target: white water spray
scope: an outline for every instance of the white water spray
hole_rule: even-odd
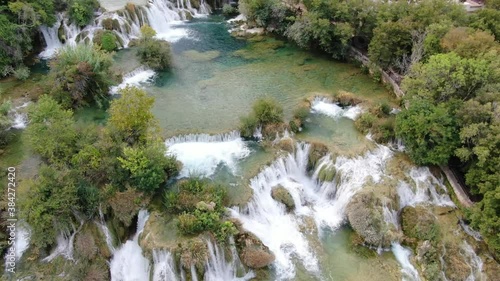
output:
[[[315,97],[312,103],[311,109],[313,113],[323,114],[335,119],[342,117],[345,117],[354,120],[362,113],[361,107],[357,106],[350,106],[343,108],[338,105],[334,103],[329,99],[324,97]]]
[[[145,210],[140,210],[138,216],[137,231],[132,240],[129,240],[118,249],[115,251],[110,263],[111,279],[113,281],[130,281],[149,280],[150,265],[149,260],[144,257],[142,253],[142,250],[138,243],[139,236],[140,236],[149,217],[149,213]]]
[[[311,177],[306,171],[309,149],[309,144],[298,144],[294,155],[289,155],[276,161],[261,171],[256,177],[251,180],[250,186],[253,190],[253,198],[243,211],[236,208],[231,209],[232,215],[243,223],[244,228],[254,233],[277,256],[273,266],[276,270],[277,278],[281,280],[295,278],[296,268],[293,260],[297,259],[311,275],[319,275],[318,259],[301,229],[304,224],[304,215],[313,218],[318,229],[325,228],[334,229],[340,226],[345,218],[345,208],[354,194],[361,189],[370,177],[376,182],[381,179],[386,161],[391,157],[392,153],[387,147],[381,146],[374,151],[366,154],[365,156],[351,159],[338,157],[334,163],[329,156],[323,158]],[[289,213],[283,204],[277,202],[271,196],[271,190],[279,185],[287,189],[294,201],[296,208],[294,213]],[[332,166],[341,174],[337,182],[320,182],[316,179],[320,169],[328,165]]]
[[[196,174],[202,176],[208,177],[214,174],[218,166],[222,164],[227,166],[233,173],[237,173],[237,161],[246,157],[250,154],[250,150],[240,136],[239,131],[232,131],[232,132],[218,135],[198,134],[192,134],[174,137],[166,140],[165,144],[167,145],[169,155],[175,155],[179,161],[183,162],[183,168],[180,173],[180,177],[187,177],[191,174]]]
[[[81,229],[85,221],[81,220],[78,229],[73,228],[73,233],[66,231],[61,232],[57,238],[57,245],[53,252],[42,260],[44,262],[50,262],[59,256],[63,256],[65,259],[69,260],[74,261],[73,255],[74,243],[74,239],[76,235]]]
[[[454,207],[454,204],[447,193],[446,187],[444,186],[443,182],[432,175],[427,167],[422,167],[418,168],[412,168],[408,175],[413,181],[413,186],[401,181],[398,186],[398,191],[400,206],[400,210],[406,206],[414,206],[418,204],[431,204],[441,206],[447,206]],[[439,189],[439,193],[437,189]]]
[[[484,274],[482,272],[483,262],[481,259],[475,252],[471,245],[464,241],[461,247],[463,251],[461,253],[470,269],[470,274],[465,281],[481,281],[485,280]]]
[[[120,90],[128,86],[132,86],[141,87],[146,84],[150,83],[153,78],[154,78],[156,74],[153,70],[144,67],[140,67],[124,75],[122,82],[118,85],[110,88],[110,94],[118,94]]]
[[[412,254],[411,250],[408,249],[403,247],[398,243],[393,243],[391,248],[397,261],[401,264],[402,269],[401,270],[403,276],[402,280],[405,281],[417,281],[421,280],[419,276],[418,272],[410,261],[410,258]]]

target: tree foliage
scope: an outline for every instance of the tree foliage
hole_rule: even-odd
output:
[[[109,96],[109,88],[112,82],[111,78],[112,74],[110,70],[112,60],[110,55],[90,45],[82,44],[77,44],[79,45],[66,47],[60,51],[50,65],[50,75],[54,83],[51,94],[55,99],[66,107],[71,107],[75,108],[90,104],[95,104],[102,107],[107,104]]]
[[[71,20],[76,24],[81,27],[86,26],[93,18],[94,10],[99,7],[99,3],[95,0],[72,0],[69,5],[69,15]]]

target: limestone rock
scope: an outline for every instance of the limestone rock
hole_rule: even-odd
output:
[[[287,208],[289,210],[291,210],[295,208],[295,203],[292,196],[291,195],[286,188],[285,188],[281,186],[277,186],[279,187],[275,188],[271,191],[271,195],[273,199],[279,202],[284,204]]]
[[[240,258],[243,264],[251,268],[256,269],[262,268],[267,266],[271,264],[275,259],[274,254],[270,251],[268,247],[263,244],[256,236],[247,231],[243,231],[236,235],[236,246],[237,246]]]

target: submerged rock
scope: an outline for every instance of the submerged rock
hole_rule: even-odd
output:
[[[287,208],[288,210],[292,210],[295,208],[295,204],[293,198],[286,188],[282,187],[283,186],[279,186],[273,189],[272,188],[271,194],[272,198],[277,201],[284,204]]]
[[[241,260],[243,264],[251,268],[256,269],[262,268],[267,266],[271,264],[275,259],[274,254],[270,251],[268,247],[263,244],[256,236],[249,232],[245,231],[240,231],[240,233],[236,235],[235,240],[239,255]]]

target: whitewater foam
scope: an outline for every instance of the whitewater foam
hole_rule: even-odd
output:
[[[151,82],[154,77],[155,77],[156,73],[152,70],[144,67],[140,67],[128,73],[123,76],[123,82],[118,85],[110,88],[110,94],[118,94],[120,90],[128,86],[132,86],[141,87],[146,84]]]
[[[250,154],[250,150],[237,131],[233,131],[229,133],[215,135],[201,134],[192,134],[174,137],[166,140],[167,152],[168,155],[175,155],[179,161],[184,165],[180,173],[180,177],[187,177],[193,174],[206,177],[212,176],[219,165],[226,165],[233,173],[237,173],[237,161],[246,157]]]
[[[356,119],[362,112],[362,108],[358,106],[349,106],[345,108],[340,107],[338,104],[333,103],[330,99],[323,97],[317,97],[313,100],[311,108],[311,112],[325,115],[335,119],[342,117],[348,118],[352,120],[356,120]]]
[[[138,243],[139,236],[140,236],[149,217],[149,213],[145,210],[140,210],[138,215],[137,230],[132,240],[126,241],[120,248],[115,251],[110,263],[111,281],[126,281],[149,280],[150,265],[148,259],[143,256],[141,248]]]
[[[394,255],[396,259],[401,265],[401,271],[403,275],[402,278],[403,281],[417,281],[421,280],[419,276],[418,272],[410,261],[410,258],[412,254],[411,250],[403,247],[398,243],[393,243],[391,248]]]

